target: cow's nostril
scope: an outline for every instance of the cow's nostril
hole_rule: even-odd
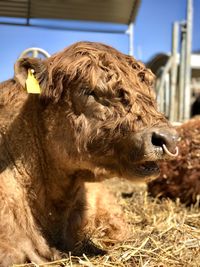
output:
[[[166,154],[171,157],[175,157],[178,155],[178,151],[177,142],[178,137],[177,132],[171,129],[170,130],[164,129],[157,129],[159,130],[154,130],[151,135],[151,143],[154,147],[158,147],[163,149],[161,150]]]
[[[166,137],[162,134],[154,132],[153,132],[151,140],[151,143],[155,146],[161,147],[165,144],[166,146],[167,142]]]

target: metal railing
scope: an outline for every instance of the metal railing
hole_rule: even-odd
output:
[[[45,50],[41,48],[36,47],[32,47],[30,48],[29,48],[23,51],[19,57],[19,58],[27,56],[28,57],[40,58],[41,57],[46,58],[50,57],[50,54]]]
[[[177,121],[181,122],[186,120],[190,118],[191,98],[191,58],[192,36],[192,28],[193,6],[192,0],[187,0],[187,20],[183,22],[175,22],[173,26],[172,43],[172,51],[167,63],[164,68],[161,69],[157,79],[156,88],[158,98],[158,102],[159,106],[161,112],[164,112],[167,117],[173,122]],[[178,51],[179,43],[180,38],[180,52]]]

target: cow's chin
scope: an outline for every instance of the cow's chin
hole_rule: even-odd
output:
[[[102,177],[103,179],[101,180],[107,179],[114,177],[119,177],[127,179],[133,181],[140,181],[145,182],[150,181],[158,177],[160,173],[160,170],[158,165],[156,161],[144,161],[146,162],[139,163],[125,162],[117,164],[107,164],[105,165],[103,164],[95,168],[94,173],[97,181],[101,179],[98,178]]]
[[[139,180],[146,181],[152,180],[158,177],[160,173],[160,170],[158,165],[157,162],[153,161],[146,161],[146,162],[135,164],[131,164],[131,166],[127,166],[127,167],[125,170],[124,177],[128,179],[134,180],[135,179]]]

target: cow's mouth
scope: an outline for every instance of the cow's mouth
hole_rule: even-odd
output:
[[[171,159],[177,157],[178,155],[178,147],[176,146],[174,151],[173,153],[170,151],[169,150],[165,144],[163,144],[162,147],[160,147],[154,150],[155,152],[155,157],[158,158],[153,161],[154,160],[147,160],[137,164],[133,165],[136,173],[139,177],[142,177],[146,179],[153,179],[160,175],[160,171],[158,161],[163,159],[163,158],[167,159]]]
[[[136,168],[137,172],[141,174],[142,176],[146,176],[146,175],[148,176],[154,174],[159,174],[159,167],[157,163],[158,162],[152,161],[147,161],[143,163],[137,165]]]
[[[144,161],[142,162],[135,163],[127,162],[122,162],[124,163],[120,166],[123,166],[120,172],[121,176],[127,179],[134,180],[135,180],[139,179],[140,181],[143,180],[150,180],[154,179],[159,176],[160,172],[159,166],[157,161]]]

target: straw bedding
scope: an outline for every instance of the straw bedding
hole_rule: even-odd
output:
[[[168,199],[162,200],[154,199],[148,196],[145,184],[135,184],[124,180],[112,179],[105,182],[107,186],[117,197],[119,203],[122,207],[127,220],[132,229],[132,234],[129,239],[124,242],[113,244],[111,240],[101,236],[102,229],[97,229],[93,234],[92,240],[101,247],[109,252],[106,255],[97,257],[91,257],[84,255],[81,257],[74,257],[69,254],[67,258],[62,260],[44,264],[39,266],[70,266],[74,267],[79,266],[119,266],[132,267],[136,266],[161,267],[184,267],[195,267],[200,266],[200,215],[199,202],[189,207],[184,206],[178,199],[175,203]],[[38,266],[34,264],[21,265],[22,266]]]

